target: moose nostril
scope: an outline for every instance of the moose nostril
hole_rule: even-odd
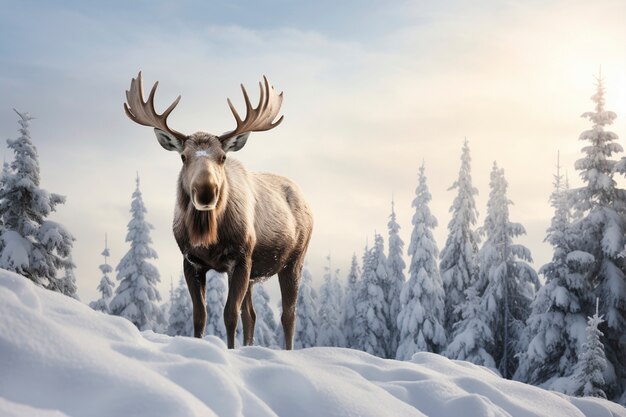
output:
[[[195,187],[194,186],[194,190],[196,195],[196,201],[203,205],[210,205],[214,201],[216,194],[216,187],[208,185],[203,186]]]

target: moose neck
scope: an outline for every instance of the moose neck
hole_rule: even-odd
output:
[[[196,209],[191,200],[192,199],[179,181],[179,200],[180,208],[183,214],[183,221],[190,243],[192,247],[207,247],[217,243],[219,239],[218,230],[218,221],[222,218],[227,205],[229,189],[227,180],[222,185],[215,209],[207,211],[200,211]]]

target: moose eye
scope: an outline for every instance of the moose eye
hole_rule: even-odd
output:
[[[226,158],[226,154],[223,154],[220,159],[220,163],[222,164],[225,163],[227,156]]]
[[[186,161],[186,156],[183,154],[181,154],[181,159],[184,164]]]

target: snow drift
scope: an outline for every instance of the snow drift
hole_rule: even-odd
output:
[[[150,332],[139,332],[129,321],[97,312],[71,298],[39,288],[21,276],[0,269],[0,416],[176,416],[381,416],[548,416],[552,417],[601,416],[626,416],[626,409],[605,400],[572,398],[501,378],[484,368],[426,353],[418,353],[408,362],[385,360],[357,351],[334,348],[313,348],[290,352],[251,347],[228,351],[222,341],[214,337],[207,337],[203,340],[181,337],[170,337]]]

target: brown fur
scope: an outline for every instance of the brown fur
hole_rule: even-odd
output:
[[[206,272],[210,269],[229,273],[229,291],[224,313],[228,347],[233,349],[238,316],[241,311],[244,328],[244,345],[252,344],[256,317],[252,303],[252,286],[255,281],[277,274],[281,290],[283,312],[281,318],[285,336],[285,349],[292,349],[298,287],[304,258],[312,230],[312,215],[298,187],[288,179],[270,174],[248,173],[241,164],[226,157],[226,152],[238,151],[245,145],[250,133],[269,130],[279,125],[284,117],[278,118],[283,96],[277,93],[265,77],[260,91],[259,104],[252,108],[246,90],[242,87],[246,105],[246,117],[241,119],[229,100],[228,102],[237,124],[236,128],[219,136],[198,132],[190,136],[169,128],[167,118],[179,102],[180,96],[163,113],[158,114],[154,107],[155,84],[145,102],[141,71],[126,92],[125,112],[130,119],[142,125],[153,127],[159,144],[166,150],[179,152],[183,163],[178,183],[177,202],[173,227],[175,238],[184,257],[184,272],[193,305],[194,335],[200,338],[203,334],[207,315],[205,305]]]
[[[205,212],[196,210],[192,204],[188,203],[186,206],[186,212],[183,218],[184,224],[192,246],[196,247],[198,246],[207,247],[218,242],[217,227],[217,217],[214,211]]]
[[[253,283],[278,274],[283,304],[282,324],[285,331],[285,348],[292,349],[295,322],[295,307],[301,271],[312,230],[312,214],[297,185],[286,178],[271,174],[250,173],[237,161],[229,157],[223,160],[224,153],[217,137],[200,132],[191,136],[184,144],[182,155],[185,161],[179,177],[174,225],[174,234],[181,251],[185,255],[184,270],[194,309],[194,336],[202,337],[206,318],[204,290],[206,283],[206,272],[210,269],[229,273],[229,291],[224,313],[229,348],[233,348],[238,315],[241,313],[244,329],[244,344],[253,344],[255,315],[251,300]],[[198,187],[216,189],[214,210],[200,211],[195,208],[199,198],[192,195]]]

